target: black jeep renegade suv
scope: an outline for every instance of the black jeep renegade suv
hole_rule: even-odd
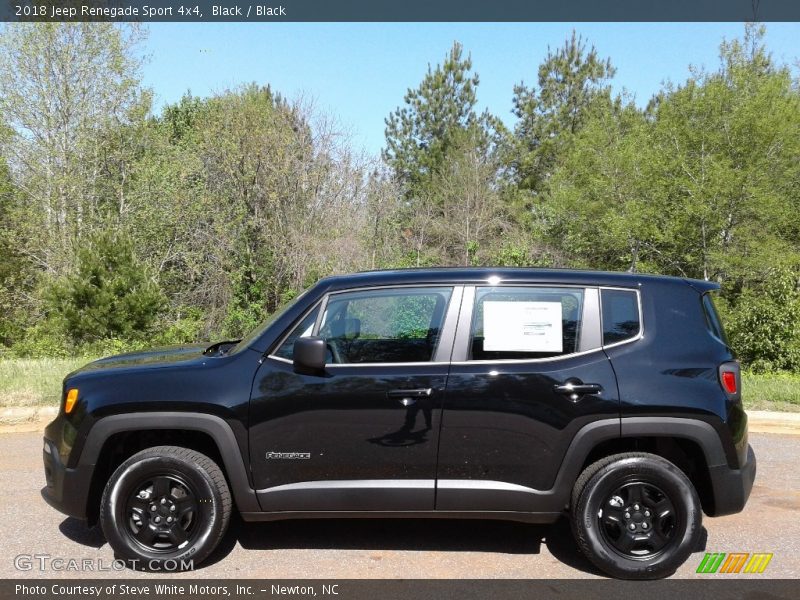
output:
[[[120,355],[94,362],[66,377],[60,414],[44,431],[45,500],[66,514],[99,523],[116,554],[141,568],[159,568],[168,560],[201,562],[223,537],[234,505],[245,522],[310,517],[412,517],[487,518],[549,524],[568,513],[579,548],[602,570],[616,577],[646,579],[670,575],[697,547],[703,513],[714,516],[742,511],[755,478],[756,462],[747,440],[747,418],[742,407],[740,374],[709,294],[718,286],[704,281],[632,274],[524,269],[429,269],[362,273],[323,279],[244,340]]]

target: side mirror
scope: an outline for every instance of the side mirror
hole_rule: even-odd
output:
[[[314,375],[319,375],[324,371],[326,355],[326,345],[325,340],[319,337],[313,336],[298,338],[295,342],[293,348],[293,364],[295,372],[303,374]]]

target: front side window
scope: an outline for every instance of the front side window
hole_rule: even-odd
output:
[[[532,359],[553,357],[577,352],[582,320],[584,290],[574,288],[517,287],[478,287],[476,291],[470,346],[470,360]]]
[[[638,297],[636,291],[602,289],[601,293],[603,334],[603,344],[607,345],[635,338],[641,331]]]
[[[272,355],[289,360],[293,360],[293,349],[295,341],[302,337],[307,337],[311,336],[314,324],[315,324],[320,307],[316,307],[307,314],[291,331],[278,348]]]
[[[326,340],[330,363],[337,364],[426,362],[432,359],[439,340],[447,306],[452,292],[452,288],[388,288],[382,289],[332,294],[327,304],[318,335]]]

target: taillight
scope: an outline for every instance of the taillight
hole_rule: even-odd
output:
[[[722,383],[723,387],[727,393],[732,394],[737,393],[737,385],[735,373],[728,371],[722,371]]]
[[[719,367],[719,382],[721,387],[731,400],[739,400],[741,393],[741,388],[740,367],[738,362],[733,361],[723,363]]]

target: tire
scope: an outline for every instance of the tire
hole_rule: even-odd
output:
[[[159,446],[146,449],[132,456],[119,466],[107,483],[101,500],[100,521],[104,535],[117,556],[135,570],[168,571],[193,569],[209,555],[222,539],[229,524],[232,504],[230,492],[223,473],[217,464],[207,456],[193,450],[171,446]]]
[[[609,456],[587,467],[574,484],[571,507],[571,524],[576,541],[583,554],[600,570],[616,578],[641,580],[667,577],[686,561],[697,545],[702,532],[702,509],[696,490],[684,473],[672,463],[656,455],[633,452]]]

